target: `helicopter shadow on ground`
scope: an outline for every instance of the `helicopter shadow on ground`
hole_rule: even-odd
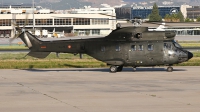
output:
[[[53,72],[51,71],[56,72],[62,72],[73,71],[77,71],[82,72],[87,71],[102,72],[110,72],[109,68],[82,68],[78,67],[80,68],[60,68],[44,69],[34,69],[36,68],[28,69],[21,69],[24,70],[34,72]],[[136,68],[136,71],[133,71],[133,68],[129,68],[128,67],[124,68],[121,72],[166,72],[166,68],[146,68],[146,67],[144,68],[140,67],[142,68]],[[185,69],[175,69],[172,71],[188,71]]]
[[[48,69],[50,68],[46,69],[42,68],[44,69],[39,69],[33,68],[35,69],[21,69],[24,70],[34,72],[60,72],[75,71],[79,71],[80,72],[85,71],[89,71],[104,72],[109,72],[109,69],[103,68],[56,68]]]
[[[167,71],[166,68],[159,68],[161,67],[158,68],[154,67],[156,68],[152,67],[154,68],[150,67],[140,67],[135,69],[137,70],[135,71],[134,72],[166,72]],[[123,72],[128,72],[132,71],[133,72],[133,68],[124,68],[122,72],[125,71]],[[188,71],[185,69],[175,69],[172,71]]]

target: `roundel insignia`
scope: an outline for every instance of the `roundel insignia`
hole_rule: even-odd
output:
[[[71,49],[71,45],[68,45],[68,49]]]

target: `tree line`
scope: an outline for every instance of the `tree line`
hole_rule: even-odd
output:
[[[181,11],[177,12],[179,13],[170,14],[166,14],[164,18],[163,18],[165,21],[166,22],[194,22],[194,19],[184,18],[184,17]],[[157,5],[156,2],[153,6],[152,12],[151,13],[148,17],[150,22],[158,22],[162,21],[162,17],[159,15],[159,10]],[[200,22],[200,17],[196,18],[196,21],[199,22]]]

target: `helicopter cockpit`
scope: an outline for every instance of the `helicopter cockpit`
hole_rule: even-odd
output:
[[[180,44],[179,44],[175,41],[174,40],[171,42],[164,42],[164,57],[165,61],[172,61],[174,59],[178,58],[178,63],[184,62],[192,58],[193,56],[193,54],[192,53],[188,51],[183,49]]]

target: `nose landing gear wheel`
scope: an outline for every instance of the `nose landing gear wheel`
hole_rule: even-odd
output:
[[[114,66],[114,65],[110,67],[110,72],[113,73],[117,72],[117,66]]]
[[[167,72],[172,72],[173,71],[173,67],[170,66],[167,68]]]

